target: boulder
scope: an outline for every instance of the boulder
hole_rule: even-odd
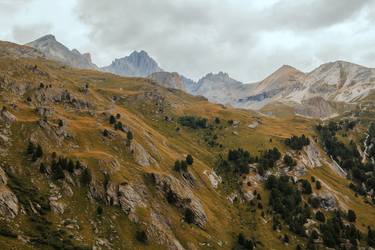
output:
[[[328,192],[326,192],[319,195],[320,199],[320,204],[323,209],[328,210],[333,210],[337,209],[337,203],[336,199],[334,195]]]
[[[15,116],[8,111],[3,109],[0,114],[0,118],[5,122],[10,124],[16,122],[17,120],[16,116]]]
[[[216,172],[212,170],[212,171],[205,170],[204,173],[208,178],[212,186],[212,187],[216,189],[221,182],[222,182],[222,178],[216,174]]]
[[[252,129],[253,129],[257,128],[259,124],[258,121],[255,121],[247,126]]]

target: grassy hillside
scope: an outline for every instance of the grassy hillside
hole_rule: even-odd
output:
[[[238,110],[207,102],[204,98],[191,96],[181,91],[161,87],[146,79],[120,77],[110,74],[89,70],[78,70],[38,57],[33,50],[2,42],[0,62],[0,107],[4,107],[0,127],[0,165],[8,182],[0,184],[0,190],[10,190],[17,198],[18,207],[15,217],[6,209],[0,216],[0,243],[4,249],[86,249],[95,246],[99,249],[227,249],[239,248],[237,242],[238,234],[242,233],[248,238],[254,237],[258,249],[295,249],[297,244],[306,245],[307,239],[289,232],[286,226],[279,230],[272,230],[272,213],[262,217],[262,211],[268,211],[269,192],[264,187],[263,181],[254,179],[255,190],[262,195],[263,210],[242,197],[241,190],[233,190],[239,196],[233,203],[227,198],[233,195],[226,187],[227,183],[222,183],[217,187],[209,180],[220,156],[226,157],[228,150],[240,148],[249,151],[252,157],[261,157],[263,151],[277,147],[283,155],[291,150],[285,146],[284,140],[294,135],[304,134],[314,139],[316,121],[301,117],[289,116],[282,118],[270,117],[246,110]],[[307,165],[308,172],[300,178],[310,178],[311,174],[322,180],[325,189],[334,190],[344,208],[353,208],[358,215],[356,224],[365,234],[367,225],[375,225],[375,214],[372,206],[355,197],[346,180],[339,177],[325,164],[318,169]],[[186,115],[208,120],[204,128],[194,128],[181,124],[180,119]],[[177,160],[184,160],[189,153],[195,160],[186,172],[175,171],[173,166]],[[252,172],[235,179],[233,183],[240,183],[244,178],[257,176]],[[35,150],[28,151],[30,143],[41,148],[43,153],[38,155]],[[280,159],[272,172],[278,174],[283,165]],[[280,238],[290,234],[290,241],[287,245]],[[67,159],[66,166],[61,159],[61,166],[58,158]],[[193,220],[189,219],[189,210],[193,212]],[[75,164],[70,169],[69,161]]]

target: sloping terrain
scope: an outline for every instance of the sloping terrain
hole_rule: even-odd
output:
[[[205,98],[191,96],[179,90],[164,88],[147,78],[126,78],[93,70],[78,70],[43,58],[33,49],[8,43],[0,43],[0,74],[0,157],[0,242],[3,249],[171,249],[252,249],[256,244],[256,249],[293,249],[314,244],[321,247],[331,244],[324,236],[323,228],[311,244],[312,227],[319,231],[319,223],[314,214],[321,210],[327,218],[337,218],[336,208],[346,213],[351,208],[357,215],[356,221],[344,222],[359,229],[363,236],[357,244],[367,246],[367,227],[375,224],[375,212],[373,206],[361,196],[356,197],[349,187],[349,181],[335,172],[333,162],[314,139],[317,135],[313,128],[317,121],[301,117],[273,118],[246,110],[234,109],[210,103]],[[295,229],[272,202],[276,192],[267,179],[284,174],[291,177],[285,185],[285,180],[277,180],[302,199],[294,207],[304,206],[310,212],[304,233]],[[285,138],[303,134],[310,138],[310,142],[295,150],[285,144]],[[301,194],[306,180],[310,180],[312,175],[321,181],[323,188]],[[321,197],[318,206],[313,208],[309,205],[313,195]],[[340,239],[349,246],[355,243],[346,241],[349,237],[343,233]],[[289,155],[295,162],[285,161],[285,155]],[[334,242],[335,247],[342,242]]]

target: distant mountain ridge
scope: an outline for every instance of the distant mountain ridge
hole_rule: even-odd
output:
[[[46,35],[36,40],[26,44],[26,45],[34,48],[38,50],[44,54],[47,58],[52,60],[59,61],[72,67],[80,68],[85,69],[95,69],[99,68],[91,61],[91,55],[88,53],[81,54],[78,50],[75,49],[71,50],[61,43],[56,40],[55,36],[51,35]]]
[[[196,82],[176,72],[166,72],[159,65],[146,51],[134,51],[128,56],[114,60],[109,66],[99,68],[91,62],[90,54],[82,54],[76,50],[70,50],[56,40],[54,36],[48,35],[26,45],[36,48],[48,58],[59,61],[74,67],[95,69],[123,76],[138,77],[148,77],[164,87],[180,89],[194,95],[200,95],[206,97],[209,101],[246,109],[260,110],[273,104],[289,106],[293,108],[296,114],[317,117],[325,117],[333,115],[336,111],[334,103],[344,103],[349,104],[358,102],[375,89],[375,69],[368,68],[363,66],[343,61],[332,62],[321,65],[310,72],[305,73],[289,65],[284,65],[263,80],[252,84],[245,84],[232,78],[225,72],[209,73]],[[314,105],[320,107],[318,112],[314,109]]]

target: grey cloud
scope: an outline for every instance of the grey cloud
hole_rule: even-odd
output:
[[[12,34],[15,40],[21,44],[29,42],[33,40],[46,34],[50,33],[50,32],[52,28],[51,24],[45,23],[39,23],[37,24],[30,24],[26,26],[19,26],[17,25],[13,27]]]
[[[82,22],[89,27],[91,41],[95,41],[88,49],[94,52],[94,59],[100,59],[99,64],[109,64],[112,58],[124,56],[133,50],[145,49],[167,70],[178,71],[194,78],[198,78],[208,72],[223,70],[244,81],[260,79],[282,64],[291,64],[303,70],[309,70],[319,62],[336,58],[358,59],[354,56],[356,48],[362,50],[361,54],[365,53],[366,47],[357,48],[350,40],[353,33],[363,29],[358,45],[375,41],[375,34],[369,27],[375,22],[368,18],[368,25],[358,22],[373,0],[307,0],[295,1],[289,0],[279,1],[261,8],[252,3],[260,1],[224,0],[219,2],[214,0],[192,0],[188,1],[178,0],[114,0],[110,2],[102,0],[79,0],[76,12]],[[346,25],[350,31],[340,31],[341,25]],[[336,34],[337,41],[332,42],[332,34]]]
[[[287,29],[297,29],[299,30],[314,29],[331,26],[349,19],[353,16],[361,12],[372,0],[312,0],[299,1],[287,0],[285,1],[280,1],[270,8],[268,16],[276,27],[284,27]]]

